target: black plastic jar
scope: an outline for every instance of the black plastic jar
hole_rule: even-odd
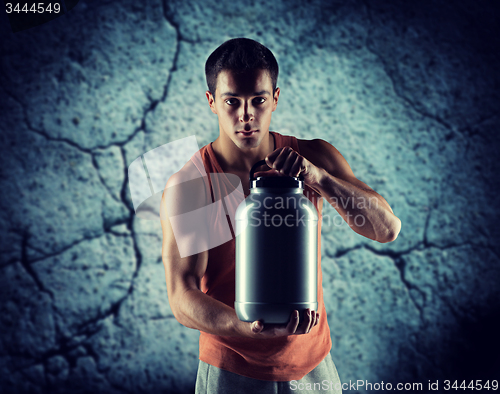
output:
[[[240,320],[245,321],[261,320],[265,323],[275,323],[284,324],[288,322],[294,310],[299,310],[301,316],[305,309],[317,310],[317,295],[318,277],[317,272],[318,254],[318,215],[315,207],[304,194],[304,183],[302,178],[279,176],[262,176],[254,179],[255,168],[265,164],[265,161],[260,161],[253,166],[250,172],[250,195],[241,203],[236,212],[236,286],[235,309]]]

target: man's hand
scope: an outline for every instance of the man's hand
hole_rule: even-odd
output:
[[[299,326],[299,311],[295,310],[292,314],[290,320],[287,325],[275,324],[268,324],[264,325],[261,321],[256,321],[250,324],[251,332],[250,336],[256,338],[273,338],[292,335],[297,335],[308,334],[314,326],[318,324],[320,316],[315,310],[307,309],[304,313],[304,317]]]
[[[311,186],[319,184],[321,179],[324,174],[324,170],[317,167],[304,157],[290,147],[289,146],[277,149],[268,155],[265,159],[267,164],[273,170],[266,173],[259,172],[255,176],[266,175],[282,175],[296,177],[298,177],[300,173],[304,178],[305,183]]]

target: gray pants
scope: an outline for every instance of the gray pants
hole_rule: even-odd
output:
[[[322,362],[314,369],[300,380],[287,382],[278,382],[259,380],[246,377],[217,368],[204,362],[200,361],[197,375],[196,388],[196,394],[270,394],[303,393],[329,393],[342,394],[339,376],[330,354],[328,354]]]

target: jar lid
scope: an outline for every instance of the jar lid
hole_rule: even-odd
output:
[[[254,179],[255,170],[259,167],[263,165],[267,165],[266,160],[261,160],[253,165],[250,171],[250,187],[253,188],[259,187],[276,188],[304,188],[303,176],[299,174],[299,177],[282,176],[278,175],[272,176],[260,176]]]
[[[255,179],[252,179],[250,187],[253,188],[261,187],[268,188],[304,188],[303,182],[304,181],[296,177],[282,176],[276,175],[278,176],[260,176]]]

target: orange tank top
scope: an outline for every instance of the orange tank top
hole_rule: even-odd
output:
[[[321,238],[321,220],[322,197],[306,185],[304,193],[317,208],[319,217],[318,231],[318,311],[321,317],[319,323],[309,334],[284,337],[273,339],[258,339],[222,336],[201,332],[199,342],[200,360],[214,366],[237,374],[256,379],[272,381],[282,381],[299,380],[317,366],[329,352],[332,344],[323,297],[320,242]],[[235,240],[233,239],[209,250],[207,269],[201,283],[201,290],[208,295],[234,308],[235,294]],[[202,175],[213,173],[224,174],[209,143],[199,150],[201,155],[194,155],[192,160]],[[272,132],[276,149],[289,146],[300,153],[296,138]],[[211,182],[209,177],[205,176],[213,201],[215,196],[228,195],[227,191],[216,190],[224,187],[223,176],[218,176],[216,182]]]

